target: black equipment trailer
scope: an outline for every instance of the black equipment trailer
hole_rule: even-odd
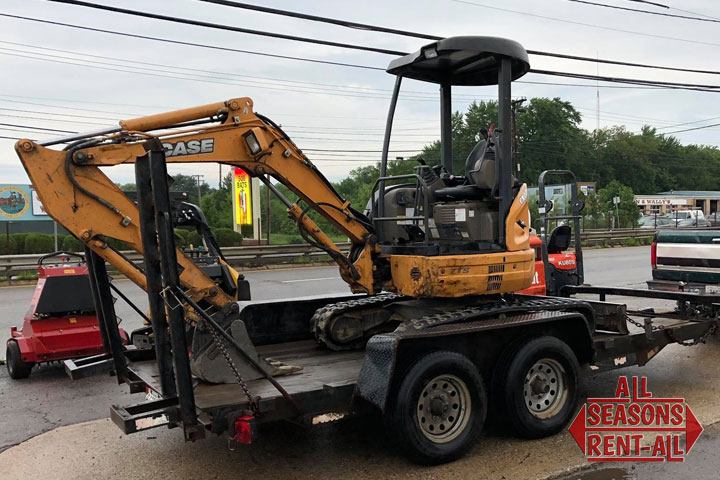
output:
[[[675,343],[693,345],[702,342],[717,329],[718,305],[706,296],[682,293],[585,286],[565,288],[566,297],[538,297],[510,295],[488,302],[489,317],[477,308],[476,320],[454,323],[452,311],[412,321],[404,330],[374,336],[364,351],[331,351],[318,347],[307,328],[314,311],[325,303],[337,303],[342,297],[281,300],[288,322],[267,325],[268,313],[278,308],[267,302],[241,302],[241,315],[261,355],[302,367],[299,373],[276,377],[274,382],[264,379],[232,384],[209,384],[192,380],[173,395],[162,394],[161,368],[177,373],[188,360],[186,351],[156,359],[138,358],[138,351],[111,349],[119,381],[127,383],[131,392],[149,392],[146,401],[130,406],[111,406],[111,417],[123,432],[131,433],[162,426],[183,427],[188,441],[203,438],[207,432],[228,435],[229,439],[250,444],[256,423],[286,420],[309,425],[324,423],[378,409],[398,427],[406,424],[395,416],[408,401],[407,381],[421,364],[442,364],[468,358],[482,380],[480,392],[463,391],[456,385],[437,386],[436,397],[470,394],[470,402],[482,402],[482,421],[488,405],[512,404],[512,398],[523,396],[539,399],[524,411],[506,407],[504,413],[519,436],[534,438],[554,434],[564,428],[575,411],[578,399],[577,380],[580,365],[589,364],[592,374],[635,365],[645,365],[666,346]],[[607,302],[609,296],[632,297],[675,301],[678,308],[663,312],[650,309],[628,310],[625,304]],[[457,459],[472,443],[451,452],[424,451],[422,445],[408,452],[414,459],[427,464]],[[518,365],[516,358],[531,349],[535,354],[532,367],[550,371],[541,378],[526,372],[529,365]],[[101,323],[110,340],[117,335],[111,308]],[[545,402],[555,403],[565,395],[565,404],[547,419]],[[190,418],[181,405],[193,405]],[[541,358],[558,359],[543,365]],[[468,317],[466,308],[457,316]]]

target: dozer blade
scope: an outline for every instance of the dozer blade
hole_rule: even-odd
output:
[[[258,354],[248,335],[244,322],[240,320],[235,320],[230,324],[229,333],[245,354],[240,353],[236,347],[222,338],[218,342],[206,324],[200,324],[195,329],[191,345],[192,353],[190,364],[192,374],[206,382],[215,383],[236,383],[237,379],[231,363],[242,379],[246,381],[262,378],[267,374],[272,375],[276,372],[269,362]]]
[[[238,352],[237,348],[221,338],[220,343],[227,353],[242,379],[246,381],[262,378],[267,374],[275,376],[297,372],[301,368],[285,364],[278,360],[263,358],[254,346],[312,339],[311,322],[316,311],[326,305],[349,300],[356,297],[352,295],[342,294],[262,301],[239,301],[240,312],[221,319],[219,311],[213,318],[229,333],[245,354]],[[223,353],[222,349],[212,334],[211,327],[205,322],[200,322],[194,330],[191,346],[192,353],[190,363],[192,374],[204,381],[214,383],[236,383],[237,379]]]

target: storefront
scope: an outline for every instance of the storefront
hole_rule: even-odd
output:
[[[718,202],[720,199],[720,192],[712,191],[672,191],[668,192],[664,192],[654,195],[635,195],[635,201],[644,214],[658,213],[657,214],[667,215],[679,210],[698,209],[703,211],[706,216],[718,211]]]

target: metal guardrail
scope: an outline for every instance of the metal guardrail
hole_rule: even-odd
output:
[[[305,258],[309,259],[325,257],[326,253],[306,244],[228,247],[223,248],[223,254],[232,266],[250,266],[289,263]],[[655,229],[643,228],[645,229],[585,230],[581,232],[582,243],[594,244],[603,240],[614,241],[620,241],[632,238],[650,237],[657,233]],[[37,261],[41,254],[24,254],[0,256],[0,275],[15,272],[33,270],[37,267]],[[142,263],[142,256],[135,252],[127,251],[122,253],[132,261],[138,263]],[[337,244],[344,253],[350,249],[350,242]],[[699,229],[692,227],[682,227],[677,230],[694,230]],[[720,230],[720,227],[705,227],[709,230]]]
[[[327,256],[325,252],[306,244],[292,245],[249,246],[233,247],[226,247],[222,249],[224,256],[232,266],[264,265],[286,263],[304,258],[311,258]],[[34,270],[37,266],[38,259],[42,254],[0,255],[0,274],[16,271]],[[142,255],[133,251],[123,251],[123,256],[136,263],[142,263]],[[350,242],[336,244],[344,253],[350,249]]]

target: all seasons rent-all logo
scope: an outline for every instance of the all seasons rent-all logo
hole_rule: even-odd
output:
[[[630,379],[624,376],[620,376],[614,398],[589,398],[576,417],[569,430],[589,461],[654,461],[683,462],[703,430],[698,420],[683,398],[664,398],[656,397],[648,391],[647,378],[634,376]]]
[[[30,207],[30,201],[26,192],[16,187],[10,186],[6,186],[1,188],[0,189],[0,216],[10,219],[20,218],[27,212]]]

